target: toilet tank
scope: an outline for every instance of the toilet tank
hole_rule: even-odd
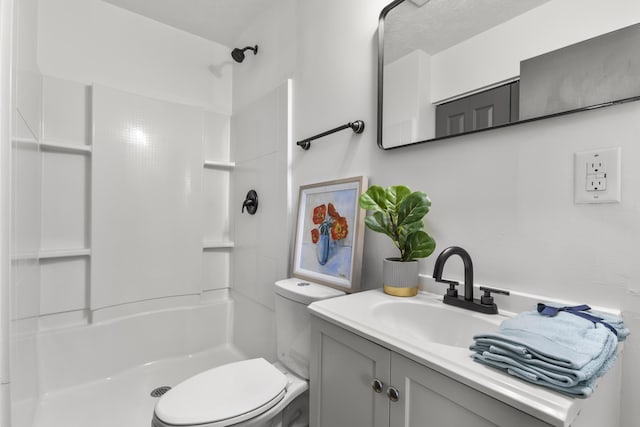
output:
[[[295,278],[291,278],[275,282],[275,306],[277,350],[278,359],[290,370],[304,379],[309,379],[310,329],[310,315],[306,307],[312,302],[344,295],[344,292],[318,284]]]

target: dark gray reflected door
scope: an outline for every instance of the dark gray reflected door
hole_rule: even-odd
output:
[[[513,84],[508,84],[437,106],[436,111],[436,137],[442,137],[477,130],[508,123],[517,119],[512,117],[512,91],[517,92],[517,88],[512,88]]]

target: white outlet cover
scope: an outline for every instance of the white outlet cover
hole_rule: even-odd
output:
[[[574,155],[574,203],[578,204],[601,203],[616,203],[621,201],[621,151],[620,147],[612,147],[589,151],[577,152]],[[587,173],[587,164],[596,160],[602,160],[606,166],[606,190],[600,191],[587,191],[586,187]]]

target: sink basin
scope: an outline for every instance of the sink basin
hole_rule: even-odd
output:
[[[480,333],[494,332],[505,317],[500,315],[486,315],[444,305],[438,301],[427,301],[423,299],[418,302],[413,299],[380,302],[372,308],[372,319],[379,325],[393,331],[395,335],[414,342],[419,341],[425,341],[455,347],[467,348],[473,341],[473,336]]]

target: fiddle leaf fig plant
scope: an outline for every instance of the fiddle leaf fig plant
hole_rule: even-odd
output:
[[[407,186],[391,186],[385,189],[379,186],[371,186],[366,192],[362,193],[359,199],[359,204],[362,208],[373,212],[365,218],[365,224],[369,229],[389,236],[400,252],[400,261],[405,262],[429,256],[435,249],[435,240],[423,230],[424,226],[423,218],[429,212],[431,201],[425,192],[412,192]]]

